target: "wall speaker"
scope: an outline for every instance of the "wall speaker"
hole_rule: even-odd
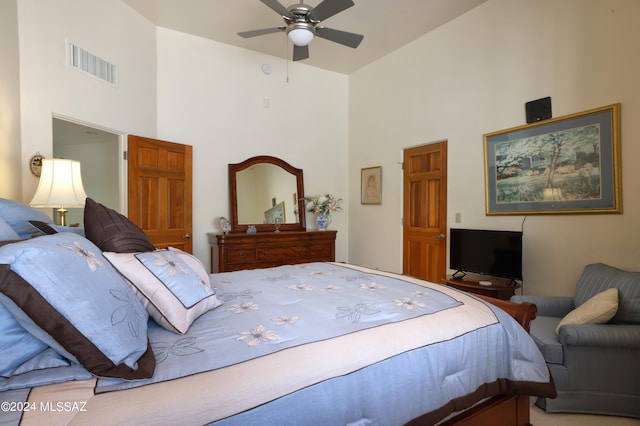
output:
[[[526,117],[527,123],[531,123],[540,121],[552,118],[551,97],[543,98],[525,103]]]

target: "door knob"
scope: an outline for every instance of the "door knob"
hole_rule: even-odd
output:
[[[187,239],[191,239],[191,234],[188,234],[184,235],[184,238]]]
[[[445,239],[445,235],[441,233],[442,234],[440,234],[435,237],[441,240],[444,240]]]

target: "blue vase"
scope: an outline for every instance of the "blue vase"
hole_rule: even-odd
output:
[[[318,213],[316,217],[316,221],[318,228],[318,230],[326,230],[331,222],[331,215],[322,213]]]

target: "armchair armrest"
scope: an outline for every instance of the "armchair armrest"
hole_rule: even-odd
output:
[[[574,309],[574,301],[572,297],[564,296],[529,296],[515,295],[511,297],[510,301],[517,303],[527,302],[535,304],[537,308],[537,316],[546,316],[562,318]]]
[[[640,349],[640,325],[626,324],[569,324],[560,327],[558,339],[563,346],[566,345],[583,346],[617,348]]]

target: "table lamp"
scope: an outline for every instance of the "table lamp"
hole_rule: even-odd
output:
[[[83,187],[81,175],[81,166],[80,162],[66,159],[43,159],[40,180],[34,196],[29,204],[33,207],[40,208],[58,208],[58,225],[67,226],[66,219],[66,215],[67,211],[64,207],[79,208],[84,207],[87,196]]]

